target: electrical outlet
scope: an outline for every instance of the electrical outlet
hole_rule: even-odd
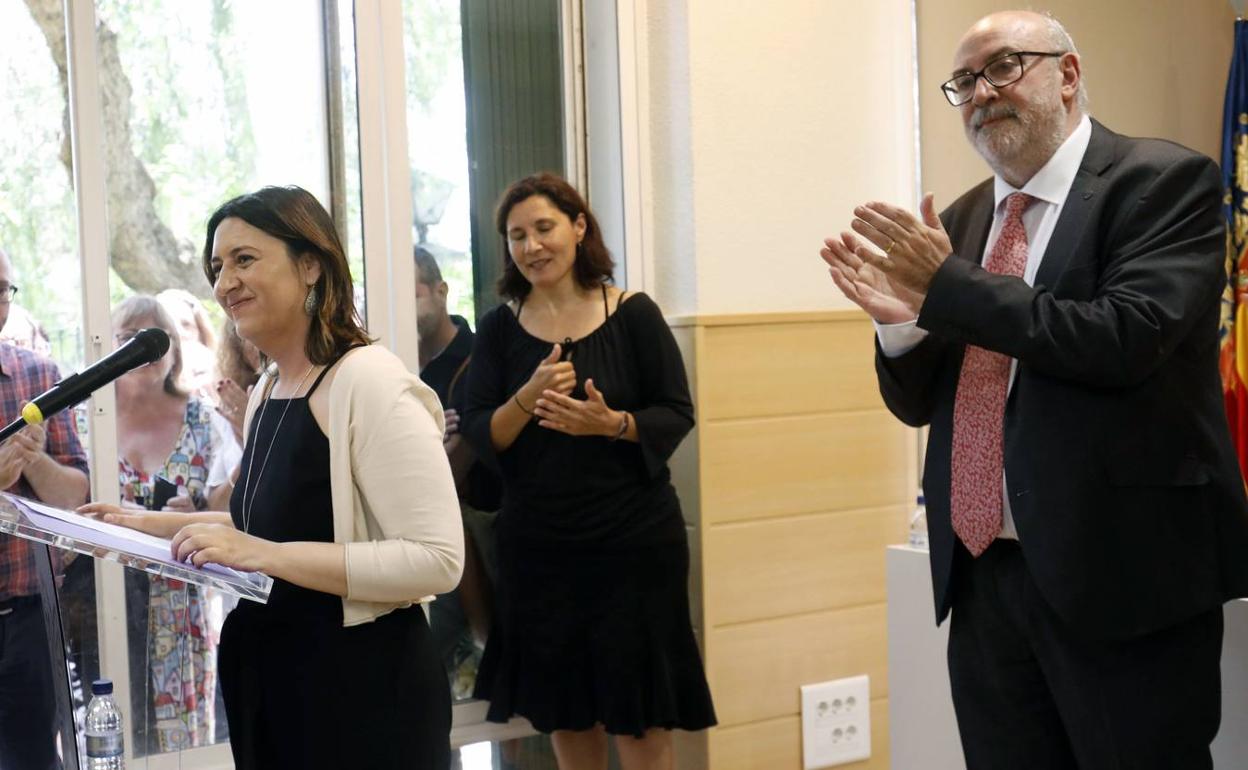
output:
[[[869,676],[861,675],[801,687],[804,769],[813,770],[871,758]]]

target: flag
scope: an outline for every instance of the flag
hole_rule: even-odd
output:
[[[1248,21],[1236,19],[1234,30],[1234,45],[1224,105],[1222,163],[1224,197],[1223,208],[1226,220],[1227,264],[1228,282],[1223,294],[1220,336],[1220,369],[1228,418],[1242,473],[1248,480]]]

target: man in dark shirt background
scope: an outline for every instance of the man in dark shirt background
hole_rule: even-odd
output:
[[[459,495],[465,530],[465,569],[459,588],[438,598],[431,608],[431,628],[451,680],[455,698],[470,697],[475,672],[488,630],[491,607],[490,577],[493,573],[492,532],[494,513],[500,505],[501,486],[496,476],[478,461],[458,430],[459,414],[465,395],[466,375],[475,336],[465,318],[447,312],[448,286],[433,255],[419,244],[414,249],[416,272],[416,301],[420,378],[437,393],[445,412],[446,428],[444,443]]]

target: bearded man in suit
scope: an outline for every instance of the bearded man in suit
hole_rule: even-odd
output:
[[[961,39],[944,92],[961,117],[969,140],[995,173],[937,215],[929,193],[917,213],[875,201],[855,208],[850,231],[826,240],[822,255],[838,288],[877,322],[876,370],[885,404],[905,424],[930,426],[924,476],[937,623],[952,613],[948,652],[953,699],[969,768],[1207,768],[1219,721],[1223,602],[1248,594],[1248,504],[1227,427],[1217,366],[1219,303],[1226,281],[1220,174],[1211,159],[1169,142],[1119,136],[1088,116],[1079,55],[1064,28],[1050,16],[1005,11],[981,19]]]

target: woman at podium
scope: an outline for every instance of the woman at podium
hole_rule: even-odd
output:
[[[312,195],[298,187],[267,187],[224,203],[209,219],[202,263],[215,295],[240,334],[262,352],[267,369],[252,392],[245,421],[245,446],[228,513],[135,514],[95,503],[83,511],[171,539],[175,557],[200,565],[212,563],[270,575],[275,581],[267,604],[242,601],[226,620],[219,649],[219,671],[237,768],[445,767],[449,766],[450,695],[419,603],[455,587],[462,568],[463,544],[457,496],[442,444],[443,420],[437,398],[394,354],[370,341],[356,314],[347,260],[330,216]]]

